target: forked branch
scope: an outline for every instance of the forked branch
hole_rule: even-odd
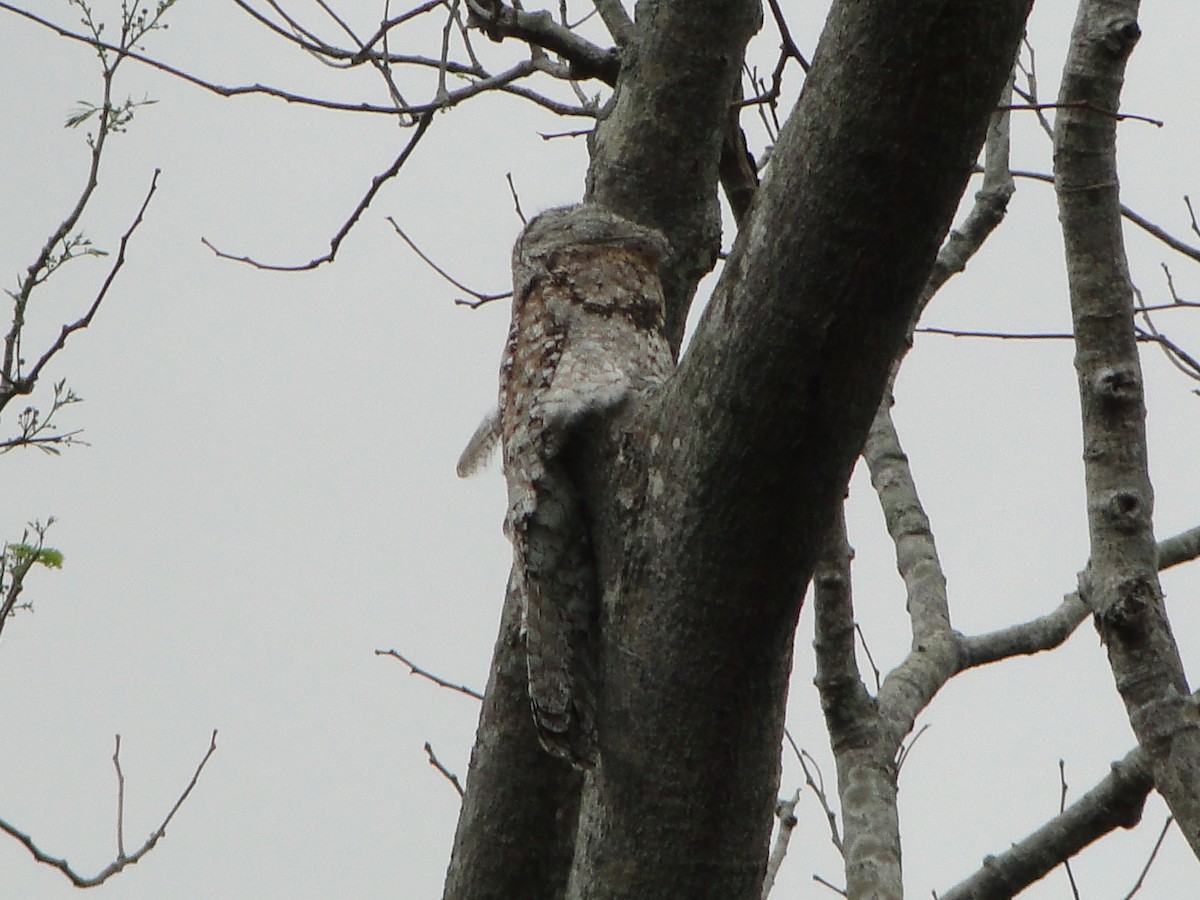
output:
[[[120,745],[120,736],[116,735],[116,747],[113,757],[118,783],[117,800],[117,854],[113,861],[94,876],[82,875],[73,868],[65,858],[55,857],[43,851],[30,835],[18,829],[5,820],[0,819],[0,830],[8,834],[25,846],[36,861],[60,870],[74,886],[81,888],[93,887],[102,884],[125,868],[138,862],[155,847],[160,839],[165,836],[167,827],[195,787],[204,768],[216,750],[217,732],[214,728],[208,749],[198,765],[189,782],[160,824],[137,850],[127,855],[124,850],[124,778],[119,761]]]
[[[247,256],[236,256],[222,251],[206,238],[201,238],[202,243],[220,258],[243,263],[262,270],[285,272],[309,271],[334,260],[342,243],[384,185],[399,173],[424,135],[432,121],[433,113],[428,111],[420,115],[417,128],[400,154],[387,169],[372,178],[370,186],[353,210],[329,242],[330,248],[328,253],[314,258],[305,263],[290,265],[264,263]]]

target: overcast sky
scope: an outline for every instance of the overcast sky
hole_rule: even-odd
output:
[[[502,478],[496,469],[465,483],[453,475],[458,452],[493,399],[509,307],[502,301],[473,312],[394,235],[388,214],[454,275],[485,292],[507,289],[509,248],[520,226],[504,176],[511,172],[526,213],[580,199],[586,156],[581,139],[538,137],[583,126],[506,98],[481,98],[440,116],[400,176],[384,190],[342,247],[336,264],[305,274],[269,274],[213,257],[201,237],[234,254],[293,264],[321,254],[374,175],[388,166],[410,135],[390,120],[307,109],[264,98],[224,99],[129,63],[117,94],[156,98],[109,147],[98,194],[82,226],[97,245],[114,250],[159,167],[159,188],[117,283],[90,329],[73,337],[32,400],[45,406],[50,382],[63,378],[87,401],[62,415],[90,444],[54,457],[27,450],[0,457],[0,536],[16,541],[26,520],[58,517],[48,541],[66,554],[62,572],[35,571],[25,589],[36,610],[8,622],[0,642],[0,815],[88,874],[114,856],[113,734],[122,734],[127,851],[139,845],[173,803],[219,728],[218,751],[157,850],[98,890],[110,900],[439,897],[459,803],[452,787],[425,762],[424,742],[464,777],[478,709],[473,700],[428,684],[374,650],[393,647],[448,679],[483,687],[508,567]],[[955,626],[969,633],[1047,613],[1074,584],[1087,552],[1074,372],[1067,343],[970,341],[921,336],[906,365],[895,413],[947,570]],[[1085,625],[1060,652],[958,677],[920,720],[928,726],[900,776],[906,876],[912,897],[944,890],[1053,814],[1059,803],[1058,760],[1076,797],[1133,745],[1096,633]],[[0,272],[10,288],[73,203],[86,173],[85,133],[61,127],[80,99],[98,97],[97,65],[89,50],[0,11]],[[1124,200],[1182,237],[1189,225],[1180,195],[1200,192],[1199,11],[1188,4],[1148,4],[1125,92],[1125,109],[1167,121],[1163,129],[1132,121],[1120,127]],[[1052,189],[1024,182],[999,233],[929,311],[929,325],[1025,332],[1070,328]],[[146,52],[222,84],[260,83],[380,102],[378,79],[331,72],[266,32],[230,4],[182,0]],[[1200,523],[1200,402],[1189,383],[1147,349],[1151,447],[1160,538]],[[897,663],[907,647],[902,588],[869,484],[856,475],[849,511],[859,617],[881,669]],[[1084,898],[1122,897],[1133,884],[1166,814],[1153,798],[1142,829],[1110,838],[1074,864]],[[27,357],[86,308],[109,263],[84,259],[61,270],[30,304]],[[775,897],[832,897],[811,875],[843,881],[816,803],[807,794]],[[811,611],[803,611],[788,727],[833,781],[833,768],[812,684]],[[1200,297],[1200,271],[1133,228],[1128,235],[1135,279],[1149,302],[1167,298],[1160,262],[1168,262],[1181,295]],[[0,896],[51,900],[75,895],[63,877],[0,838]],[[1175,634],[1194,673],[1200,659],[1200,577],[1195,564],[1164,577]],[[1043,99],[1053,99],[1072,14],[1046,2],[1031,21]],[[1172,831],[1142,896],[1180,897],[1200,882],[1200,867]],[[1015,121],[1015,166],[1049,171],[1050,146],[1028,112]],[[822,20],[821,4],[793,4],[796,40],[811,52]],[[1178,311],[1159,322],[1194,352],[1200,350],[1200,316]],[[63,0],[32,0],[29,6],[68,25],[79,17]],[[1070,896],[1061,870],[1027,896]],[[757,57],[769,72],[778,37],[766,30]],[[802,784],[797,765],[785,756],[783,794]],[[435,54],[436,29],[413,45],[391,49]],[[0,423],[6,437],[22,404],[14,400]]]

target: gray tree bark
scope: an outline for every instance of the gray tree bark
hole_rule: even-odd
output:
[[[1153,534],[1153,491],[1149,477],[1143,382],[1133,328],[1133,294],[1122,237],[1115,140],[1120,96],[1126,60],[1140,34],[1135,0],[1089,0],[1080,4],[1060,94],[1055,133],[1055,180],[1064,235],[1076,345],[1076,366],[1081,401],[1088,519],[1091,549],[1088,566],[1080,578],[1080,595],[1091,608],[1139,745],[1149,754],[1154,781],[1194,852],[1200,855],[1200,712],[1192,698],[1167,616],[1157,573],[1159,561]]]
[[[787,123],[690,350],[669,383],[583,447],[577,472],[591,512],[597,566],[604,592],[600,626],[599,765],[583,780],[578,828],[556,816],[570,787],[551,761],[531,748],[532,727],[507,724],[507,716],[530,717],[522,698],[489,696],[481,723],[447,883],[446,897],[752,898],[761,891],[780,762],[780,744],[794,629],[802,597],[934,260],[966,183],[1023,29],[1028,0],[954,3],[849,0],[834,5],[799,103]],[[669,236],[674,254],[663,274],[670,327],[679,331],[697,280],[714,260],[717,170],[722,131],[746,40],[758,21],[757,3],[679,3],[641,2],[615,105],[597,133],[587,199]],[[558,863],[540,868],[515,894],[495,886],[521,883],[523,860],[509,854],[512,822],[559,823],[575,843],[570,879],[560,880]],[[512,667],[513,642],[499,642],[492,682]],[[509,778],[544,780],[553,790],[515,791]],[[485,865],[488,882],[461,872]]]

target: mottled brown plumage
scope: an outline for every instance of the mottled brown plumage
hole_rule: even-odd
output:
[[[514,565],[523,596],[530,701],[541,742],[549,751],[585,768],[595,763],[595,633],[600,594],[582,500],[562,453],[586,422],[614,411],[634,393],[659,385],[671,369],[671,355],[663,333],[663,298],[656,267],[668,248],[662,235],[590,206],[576,206],[548,211],[530,222],[513,252],[514,294],[511,325],[500,371],[499,412],[492,426],[485,420],[459,461],[460,475],[480,468],[497,436],[501,445],[509,499],[505,527],[514,549]]]

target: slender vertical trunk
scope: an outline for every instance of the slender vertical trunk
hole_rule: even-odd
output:
[[[1115,145],[1117,114],[1126,60],[1140,34],[1135,0],[1082,0],[1064,72],[1055,131],[1055,177],[1065,244],[1076,345],[1076,365],[1081,403],[1091,556],[1080,582],[1080,594],[1091,607],[1134,732],[1151,757],[1155,782],[1194,851],[1200,854],[1200,713],[1193,702],[1166,613],[1157,573],[1158,563],[1152,525],[1153,495],[1148,468],[1143,379],[1135,340],[1132,290],[1122,236]]]

